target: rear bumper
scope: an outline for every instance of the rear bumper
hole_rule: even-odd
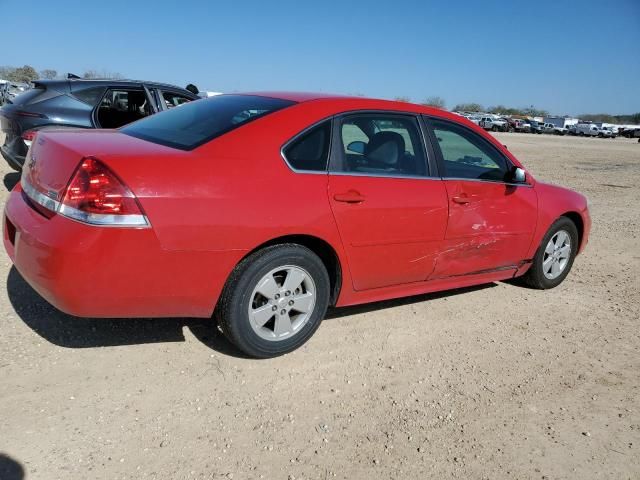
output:
[[[84,317],[210,317],[229,272],[244,253],[237,251],[194,252],[163,250],[152,228],[113,228],[89,226],[58,215],[46,219],[26,202],[19,183],[11,193],[5,208],[3,241],[7,252],[20,274],[39,294],[55,307],[68,314]]]
[[[7,147],[1,145],[0,151],[4,159],[6,160],[10,167],[18,171],[21,170],[26,157],[13,154]]]

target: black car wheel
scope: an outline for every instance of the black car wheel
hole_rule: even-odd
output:
[[[326,268],[318,256],[304,246],[293,244],[283,244],[265,248],[247,256],[232,272],[217,306],[215,316],[222,331],[235,346],[247,355],[258,358],[269,358],[284,354],[298,348],[313,335],[325,314],[329,303],[330,281]]]
[[[566,217],[559,217],[551,226],[542,240],[534,257],[530,268],[522,278],[523,282],[530,287],[538,289],[548,289],[556,287],[565,279],[572,267],[578,248],[578,231],[573,221]]]

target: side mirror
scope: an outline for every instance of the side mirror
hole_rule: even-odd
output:
[[[524,169],[517,167],[513,170],[513,172],[512,179],[514,183],[525,183],[526,181],[526,173]]]
[[[350,143],[349,143],[347,147],[347,150],[354,153],[360,154],[364,154],[366,145],[365,142],[361,141],[354,141]]]

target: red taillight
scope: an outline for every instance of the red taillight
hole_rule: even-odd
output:
[[[23,140],[30,142],[32,142],[34,139],[37,133],[37,131],[33,130],[28,130],[24,132],[23,132],[21,136]]]
[[[21,116],[31,117],[40,118],[48,118],[46,115],[38,113],[23,111],[16,111],[15,114]]]
[[[89,223],[103,225],[137,225],[141,226],[149,225],[133,193],[107,166],[97,159],[89,157],[83,159],[74,173],[61,201],[58,212],[75,219]]]

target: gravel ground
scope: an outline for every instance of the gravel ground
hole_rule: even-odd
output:
[[[245,360],[220,337],[207,321],[184,319],[91,320],[68,317],[52,308],[23,281],[3,252],[0,268],[6,287],[0,293],[0,310],[3,321],[0,339],[0,479],[42,479],[300,479],[409,478],[512,479],[640,479],[640,342],[638,326],[640,310],[640,144],[633,140],[497,134],[538,178],[572,187],[590,197],[594,225],[589,247],[577,260],[568,279],[556,290],[540,292],[505,283],[333,311],[310,342],[297,352],[272,360]],[[0,168],[7,189],[18,179],[4,164]]]

